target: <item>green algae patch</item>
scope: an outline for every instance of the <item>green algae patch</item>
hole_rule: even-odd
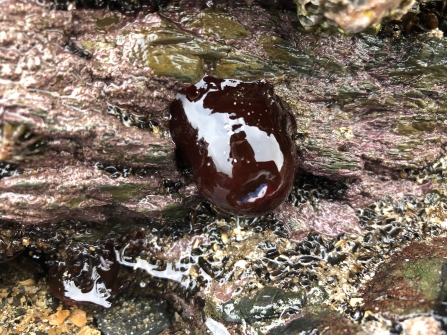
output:
[[[85,200],[86,196],[85,195],[81,195],[75,198],[74,198],[65,204],[63,206],[70,209],[74,209],[79,208],[79,205]]]
[[[153,145],[148,146],[145,153],[141,155],[142,154],[133,155],[133,157],[132,157],[135,162],[139,162],[155,164],[160,164],[166,161],[166,160],[172,153],[172,148],[169,146],[164,146],[155,144],[151,144]]]
[[[339,87],[338,96],[342,99],[354,99],[362,97],[365,97],[367,94],[363,91],[356,87],[346,84]]]
[[[346,67],[340,62],[334,59],[332,59],[324,57],[317,57],[313,55],[310,55],[311,59],[315,57],[315,63],[319,65],[321,69],[325,69],[332,73],[346,73],[347,71]]]
[[[347,69],[343,64],[336,60],[325,57],[318,57],[311,51],[304,52],[295,48],[287,41],[278,36],[262,34],[256,41],[261,44],[268,57],[269,61],[271,67],[275,66],[274,71],[276,76],[287,74],[293,75],[297,73],[302,73],[314,75],[316,69],[330,73],[346,73]]]
[[[57,209],[61,207],[56,203],[53,202],[53,203],[48,204],[48,209]]]
[[[436,129],[437,125],[436,118],[432,115],[417,115],[413,118],[412,126],[416,129],[423,132],[432,132]]]
[[[422,99],[427,97],[420,91],[418,90],[412,90],[407,92],[406,91],[405,96],[406,96],[410,98]]]
[[[219,36],[220,39],[242,39],[250,35],[250,32],[242,25],[238,22],[232,19],[230,15],[221,11],[209,9],[204,10],[194,14],[188,14],[180,18],[181,22],[186,29],[192,29],[196,28],[201,29],[201,33],[205,36]]]
[[[369,91],[376,91],[380,90],[380,86],[373,83],[367,82],[360,82],[359,85],[362,89]]]
[[[16,206],[20,208],[27,209],[25,208],[29,208],[29,203],[25,201],[19,201],[15,203]]]
[[[362,97],[355,99],[355,102],[360,105],[364,107],[377,107],[386,109],[388,106],[381,101],[380,99],[368,98],[360,98]]]
[[[48,110],[45,110],[40,108],[38,109],[30,109],[29,112],[32,115],[34,115],[43,119],[45,123],[47,120],[48,114]]]
[[[120,202],[124,202],[129,201],[132,197],[140,195],[141,192],[139,187],[133,184],[125,183],[120,183],[119,186],[104,185],[99,187],[99,190],[105,192],[110,193],[113,199]]]
[[[283,325],[273,329],[268,335],[291,335],[306,334],[314,332],[318,329],[322,333],[329,329],[331,335],[352,335],[360,333],[362,329],[359,325],[351,322],[344,316],[334,311],[330,310],[327,307],[316,313],[304,311],[302,316],[298,317]]]
[[[116,24],[120,22],[120,18],[115,14],[112,15],[114,16],[104,17],[106,18],[97,19],[96,24],[96,28],[99,30],[103,30],[109,26],[113,24]]]
[[[279,74],[278,69],[267,62],[256,56],[241,52],[236,50],[233,50],[228,53],[227,57],[218,62],[215,68],[215,75],[222,78],[236,78],[247,81],[275,77]]]
[[[149,29],[143,29],[137,32],[130,32],[124,33],[120,38],[122,44],[127,38],[134,41],[133,48],[126,47],[124,52],[129,53],[131,61],[141,60],[143,64],[151,68],[156,75],[162,76],[173,77],[185,83],[190,83],[198,81],[204,74],[203,66],[205,61],[213,62],[223,58],[232,48],[225,45],[211,43],[202,39],[197,39],[194,36],[179,30],[175,25],[163,20],[160,27]]]
[[[131,33],[138,44],[144,46],[142,47],[152,45],[152,46],[165,45],[169,45],[187,42],[193,40],[193,37],[176,29],[175,26],[170,25],[166,26],[163,26],[159,28],[153,28],[149,30],[143,29],[136,33]]]
[[[301,309],[306,305],[307,299],[307,294],[305,290],[301,290],[297,292],[287,292],[275,287],[269,287],[267,286],[256,292],[253,297],[245,296],[239,299],[230,300],[223,305],[221,312],[221,320],[240,323],[245,322],[249,324],[253,324],[264,319],[280,318],[285,309],[292,309],[297,311]]]
[[[257,42],[265,46],[266,45],[276,45],[280,44],[284,42],[284,39],[276,35],[270,35],[263,33],[265,34],[261,34],[257,39]]]
[[[47,183],[42,181],[20,181],[16,183],[15,182],[14,187],[18,188],[29,189],[36,189],[38,188],[45,187]]]
[[[319,146],[315,144],[309,143],[306,147],[307,150],[317,152],[318,157],[322,157],[319,163],[319,168],[326,172],[328,174],[338,174],[342,171],[349,172],[354,172],[359,170],[360,163],[356,157],[346,153],[339,152],[336,148],[324,147]]]
[[[182,219],[190,213],[190,209],[189,208],[185,208],[182,203],[172,203],[166,205],[161,212],[162,212],[162,217],[166,219],[173,220],[180,220]]]
[[[87,40],[82,42],[81,45],[82,48],[90,51],[91,52],[109,50],[113,49],[117,47],[117,41],[113,39],[107,39],[104,37],[99,37],[95,40]],[[97,61],[95,61],[95,66],[101,67],[102,60],[101,62]]]
[[[202,67],[202,61],[199,57],[192,55],[187,51],[188,49],[181,45],[165,45],[167,46],[149,47],[146,48],[144,58],[144,63],[152,69],[156,75],[163,76],[173,77],[184,82],[194,82],[199,80],[204,74]]]
[[[408,84],[419,89],[419,91],[426,89],[430,90],[434,85],[446,83],[447,77],[447,39],[432,39],[434,40],[412,41],[401,41],[397,47],[405,51],[405,55],[401,58],[402,60],[387,71],[387,75],[389,75],[393,84]],[[419,79],[415,84],[415,78]]]
[[[368,285],[364,292],[364,306],[365,310],[370,310],[390,313],[394,315],[408,315],[414,313],[426,313],[435,310],[439,307],[439,303],[443,301],[447,298],[447,283],[445,279],[447,272],[447,254],[445,249],[446,237],[434,239],[429,244],[417,242],[399,252],[379,267],[374,278]]]
[[[422,295],[424,299],[433,300],[440,298],[443,287],[439,284],[443,282],[442,273],[442,268],[446,266],[447,264],[446,260],[439,258],[435,258],[427,260],[421,260],[415,263],[404,264],[404,268],[396,273],[402,275],[407,283],[418,291]]]
[[[275,70],[278,71],[277,76],[280,76],[286,74],[293,74],[294,72],[307,73],[311,71],[312,67],[315,62],[315,59],[313,59],[307,55],[299,53],[297,50],[291,47],[285,42],[278,38],[273,39],[264,39],[266,38],[260,40],[265,42],[261,44],[263,44],[263,48],[266,53],[268,57],[270,62],[275,65],[279,69]]]
[[[294,64],[292,63],[298,62],[298,59],[288,52],[284,50],[279,46],[272,45],[268,44],[264,44],[264,46],[263,47],[269,58],[273,61],[277,63],[281,63],[282,64],[286,62]]]
[[[415,128],[408,124],[400,123],[397,127],[396,131],[400,134],[408,136],[413,135],[418,135],[419,133],[419,131],[415,129]]]

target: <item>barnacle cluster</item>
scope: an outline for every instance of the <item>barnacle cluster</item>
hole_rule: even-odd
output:
[[[16,165],[5,162],[0,161],[0,179],[5,178],[3,177],[8,177],[22,173],[22,170],[16,166]]]
[[[148,174],[148,170],[144,168],[140,168],[124,167],[120,165],[116,165],[98,162],[97,162],[93,166],[97,169],[105,172],[108,177],[112,179],[121,178],[126,178],[130,176],[136,176],[140,178],[144,177]],[[183,186],[182,182],[178,181],[174,181],[169,179],[165,179],[160,183],[159,190],[159,194],[167,194],[178,193],[179,189]],[[1,169],[1,162],[0,167]],[[0,176],[1,179],[1,173]]]
[[[424,184],[429,183],[437,184],[441,186],[447,182],[446,178],[447,160],[447,156],[443,156],[433,163],[421,169],[407,169],[400,171],[400,177],[404,179],[408,179],[413,181],[420,185]],[[445,188],[439,186],[440,192],[445,192]]]
[[[332,200],[336,200],[342,196],[348,187],[348,181],[344,179],[337,180],[333,180],[325,177],[315,176],[305,172],[301,172],[297,178],[290,194],[287,200],[288,203],[298,207],[302,204],[308,202],[317,209],[318,205],[318,202],[323,199]]]
[[[147,173],[147,170],[143,168],[124,167],[120,165],[114,165],[101,162],[97,162],[94,164],[94,168],[104,171],[109,177],[113,179],[121,177],[127,178],[131,175],[135,175],[140,177],[140,178],[144,177]]]
[[[76,55],[82,58],[84,58],[88,60],[90,60],[92,56],[91,53],[78,47],[73,41],[68,41],[64,46],[64,48],[66,51]]]
[[[446,228],[445,217],[447,213],[447,199],[437,192],[432,192],[421,198],[407,196],[400,200],[396,200],[390,197],[377,201],[367,208],[363,208],[356,213],[364,230],[363,234],[342,234],[333,238],[310,232],[300,243],[293,243],[289,240],[282,224],[272,215],[268,215],[253,219],[242,219],[232,216],[223,216],[215,211],[211,205],[203,203],[186,218],[171,226],[164,226],[146,236],[146,248],[153,251],[147,254],[147,264],[143,265],[144,254],[133,254],[123,248],[122,257],[126,259],[127,265],[146,270],[151,277],[168,278],[176,278],[177,283],[183,283],[185,289],[191,293],[197,292],[200,288],[206,292],[214,285],[223,285],[230,280],[233,285],[232,296],[257,290],[262,286],[276,287],[289,292],[307,291],[310,298],[316,289],[327,293],[328,297],[324,303],[356,320],[360,320],[364,314],[360,306],[353,305],[349,302],[357,297],[363,284],[369,281],[377,266],[393,254],[413,241],[424,240],[443,234]],[[174,248],[182,248],[182,257],[170,260],[156,255]],[[172,287],[172,283],[167,286],[160,284],[160,288]],[[190,236],[201,236],[190,240]]]
[[[306,305],[314,301],[336,310],[356,320],[361,320],[365,314],[360,304],[352,304],[361,294],[362,286],[370,280],[378,265],[413,241],[426,240],[446,233],[447,198],[437,191],[433,191],[420,198],[408,196],[398,200],[390,197],[379,200],[356,213],[364,232],[360,234],[342,234],[334,238],[311,232],[299,243],[291,242],[283,224],[272,214],[248,219],[225,214],[206,202],[201,203],[183,217],[165,217],[149,222],[132,222],[134,232],[118,233],[106,227],[96,232],[96,225],[75,221],[66,221],[48,226],[39,227],[39,234],[33,234],[34,226],[16,230],[5,222],[0,222],[0,259],[7,260],[26,248],[35,258],[44,257],[49,266],[54,266],[54,256],[60,253],[70,260],[70,250],[64,247],[72,234],[83,235],[86,245],[90,245],[88,235],[94,241],[93,246],[108,245],[112,239],[117,252],[116,259],[124,268],[141,269],[133,275],[141,287],[155,287],[158,295],[175,293],[186,298],[198,295],[206,298],[207,310],[214,310],[217,316],[229,299],[237,306],[238,300],[257,292],[265,286],[293,294],[306,292]],[[250,315],[251,326],[260,329],[273,321]],[[307,185],[321,185],[322,180],[312,182],[309,175]],[[167,181],[165,187],[175,189],[175,182]],[[287,318],[301,311],[295,310],[280,317]],[[328,191],[320,191],[327,196]],[[94,252],[94,248],[86,247]]]
[[[114,116],[122,122],[125,126],[129,127],[134,126],[132,127],[137,127],[141,129],[147,129],[156,135],[161,133],[160,132],[159,126],[158,122],[152,119],[145,115],[138,114],[132,111],[118,107],[119,106],[111,105],[109,104],[107,108],[107,113]]]
[[[134,1],[122,0],[113,0],[109,1],[101,0],[49,0],[49,3],[54,9],[69,10],[84,8],[88,8],[99,9],[106,8],[110,10],[116,10],[121,12],[125,14],[133,14],[141,10],[146,10],[152,12],[156,11],[160,7],[164,7],[170,2],[167,0],[138,0]]]
[[[14,240],[10,241],[12,240],[2,232],[3,233],[0,237],[0,263],[2,263],[10,260],[14,258],[18,255],[23,251],[23,247],[18,243]]]
[[[4,121],[0,126],[0,161],[14,162],[18,162],[29,159],[36,155],[43,153],[48,142],[44,136],[35,134],[34,132],[30,130],[28,126],[22,123],[12,123]]]
[[[382,27],[380,34],[385,37],[398,37],[402,34],[410,34],[427,32],[431,30],[438,29],[445,34],[447,31],[447,0],[433,1],[417,1],[413,6],[410,11],[403,16],[400,20],[394,20],[386,23]]]
[[[174,193],[178,193],[180,188],[183,186],[182,182],[178,181],[174,181],[170,179],[164,179],[161,184],[160,188],[160,192],[161,194]]]

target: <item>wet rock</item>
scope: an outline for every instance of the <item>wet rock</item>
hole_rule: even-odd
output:
[[[305,333],[310,334],[328,331],[332,334],[336,335],[341,334],[357,334],[360,329],[360,327],[349,320],[333,312],[322,312],[324,313],[307,314],[291,321],[285,325],[276,328],[267,334],[270,335],[296,335]]]
[[[405,335],[421,335],[425,334],[430,335],[434,335],[441,334],[441,330],[438,321],[431,317],[417,317],[415,318],[406,320],[402,323],[403,333]]]
[[[42,268],[39,263],[35,262],[30,258],[23,255],[17,258],[14,262],[8,262],[1,264],[0,273],[2,274],[0,278],[0,289],[11,287],[15,285],[22,286],[22,291],[26,290],[23,287],[30,283],[36,283],[43,277],[44,273]]]
[[[438,40],[401,41],[393,45],[373,36],[363,36],[353,39],[338,35],[309,35],[296,28],[297,21],[293,13],[258,7],[218,8],[189,12],[174,8],[159,14],[140,11],[136,19],[116,13],[90,10],[49,12],[43,7],[26,2],[5,8],[2,22],[7,32],[0,42],[12,51],[3,56],[1,94],[8,100],[2,100],[2,155],[13,163],[22,174],[7,173],[0,181],[2,196],[1,206],[2,218],[28,224],[69,218],[105,220],[113,214],[113,210],[102,210],[106,204],[130,217],[156,216],[173,207],[180,208],[198,196],[191,183],[185,179],[175,165],[172,144],[167,133],[168,106],[183,82],[194,82],[205,73],[245,80],[276,76],[275,92],[290,104],[297,120],[299,136],[296,140],[302,171],[336,180],[349,179],[347,195],[340,207],[349,206],[354,210],[388,194],[422,194],[428,189],[399,178],[402,169],[419,169],[440,159],[445,141],[443,104],[445,42]],[[29,39],[37,43],[23,66],[17,67],[21,56],[13,48],[26,52],[33,46],[21,38],[17,18],[29,10],[49,17],[46,22],[29,19],[25,26]],[[93,57],[89,60],[56,46],[61,37],[73,42],[77,50],[89,51]],[[161,193],[159,186],[167,179],[187,185],[174,196]],[[99,165],[116,167],[115,174],[95,167]],[[42,38],[57,42],[48,44],[37,42]],[[338,210],[340,221],[347,217]],[[422,76],[416,88],[412,83]],[[127,173],[131,169],[142,173]]]
[[[140,207],[141,211],[153,210],[153,205],[137,205],[146,194],[153,194],[163,178],[177,179],[178,175],[174,170],[172,144],[148,130],[136,130],[107,115],[106,111],[109,101],[118,102],[109,94],[122,85],[135,92],[139,90],[142,96],[140,108],[133,104],[133,109],[143,115],[150,113],[162,113],[163,101],[166,105],[172,97],[161,89],[152,99],[148,99],[145,92],[150,74],[143,71],[140,75],[147,75],[147,79],[136,79],[135,67],[130,66],[125,77],[117,80],[112,66],[99,71],[94,60],[89,60],[67,52],[60,43],[72,34],[72,24],[79,18],[71,12],[51,11],[30,2],[9,5],[8,13],[2,10],[2,31],[7,31],[2,37],[0,44],[12,48],[10,53],[4,54],[1,73],[2,83],[0,90],[2,99],[1,147],[0,154],[2,161],[17,162],[23,170],[22,174],[9,173],[8,181],[4,178],[0,187],[2,193],[1,210],[3,218],[28,223],[33,223],[63,219],[81,211],[99,207],[110,201]],[[143,179],[139,176],[131,177],[126,180],[113,180],[94,168],[97,161],[110,163],[125,162],[127,167],[144,168],[147,174]],[[22,27],[15,24],[14,18],[31,11],[44,20],[28,19]],[[173,168],[164,168],[164,176],[159,175],[159,167],[167,165]],[[161,80],[160,86],[176,85],[171,82]],[[111,87],[102,80],[109,75]],[[105,219],[99,212],[93,216],[100,220]],[[20,59],[26,66],[15,67]],[[22,59],[19,54],[29,52],[27,56]],[[22,32],[23,28],[27,30],[26,39]],[[15,43],[18,51],[13,51]],[[163,209],[163,205],[155,207]],[[139,200],[132,200],[136,196]]]
[[[101,330],[102,334],[109,335],[120,335],[124,333],[128,334],[143,335],[154,335],[159,334],[164,330],[172,326],[170,319],[172,317],[166,309],[166,303],[159,299],[147,297],[130,297],[126,295],[119,298],[114,301],[114,308],[105,312],[99,313],[97,317],[98,328]]]
[[[86,270],[103,265],[99,256],[115,264],[132,279],[166,301],[175,314],[173,323],[197,333],[226,326],[229,332],[242,330],[241,319],[249,320],[248,331],[266,333],[274,327],[292,325],[301,330],[298,319],[324,319],[317,306],[324,310],[333,309],[352,320],[370,322],[376,313],[390,310],[389,295],[415,298],[396,307],[398,312],[410,310],[439,311],[443,305],[441,277],[426,266],[443,271],[442,243],[431,247],[421,242],[446,233],[445,173],[447,166],[444,149],[447,142],[445,110],[446,40],[427,35],[389,42],[387,38],[304,32],[295,13],[253,3],[246,5],[185,10],[175,6],[156,13],[141,10],[132,17],[105,10],[51,11],[31,1],[9,1],[0,3],[0,110],[2,114],[0,200],[0,261],[8,261],[23,252],[65,270],[81,259],[90,260]],[[305,181],[298,182],[287,203],[275,213],[248,219],[228,215],[201,200],[189,175],[174,163],[174,148],[167,133],[168,107],[179,89],[204,74],[230,77],[247,81],[267,77],[275,86],[275,92],[290,105],[296,119],[298,135],[294,139]],[[116,259],[102,255],[70,258],[70,243],[98,244],[107,239],[112,241]],[[284,295],[289,314],[287,319],[277,319],[282,312],[278,305],[265,303],[259,293],[268,288],[278,292],[268,298]],[[378,267],[391,257],[392,263],[387,264],[395,281],[378,283],[371,278]],[[405,269],[395,253],[409,245],[419,252]],[[232,302],[236,322],[223,322],[223,308]],[[399,331],[402,322],[379,317],[385,327]],[[406,296],[401,296],[396,283],[401,283]],[[21,305],[18,297],[10,304]]]
[[[323,26],[334,26],[342,29],[349,33],[357,33],[375,25],[379,25],[384,18],[399,18],[406,14],[414,2],[413,0],[405,1],[398,0],[388,1],[373,0],[363,1],[313,0],[294,0],[298,8],[298,15],[303,26],[308,29],[314,29]]]
[[[326,235],[332,236],[336,236],[342,233],[359,233],[361,230],[354,210],[349,206],[336,203],[326,203],[325,201],[321,201],[320,203],[322,210],[316,214],[311,226],[314,230]]]
[[[295,240],[299,240],[312,230],[328,236],[336,236],[343,233],[360,233],[361,231],[358,218],[356,217],[355,212],[350,206],[337,203],[333,203],[323,200],[319,202],[322,210],[317,210],[308,203],[301,205],[298,209],[295,207],[283,207],[279,209],[278,217],[286,226],[291,238]]]
[[[273,319],[281,317],[283,314],[288,315],[295,314],[301,310],[306,304],[307,297],[305,291],[297,292],[285,292],[280,289],[272,287],[266,287],[256,292],[255,296],[249,297],[246,296],[237,301],[229,301],[222,306],[222,319],[226,321],[237,322],[246,322],[250,324],[267,319]]]
[[[386,313],[395,317],[417,313],[428,313],[433,310],[444,315],[445,309],[443,303],[447,298],[447,289],[445,281],[447,266],[444,257],[446,256],[444,248],[446,238],[437,238],[428,243],[415,242],[396,254],[380,267],[374,278],[366,287],[364,293],[364,309],[379,313]]]
[[[400,20],[394,20],[383,25],[381,30],[380,35],[386,38],[399,38],[413,35],[414,34],[425,34],[441,38],[447,31],[447,22],[445,21],[446,5],[444,1],[415,1],[409,12],[402,16]]]

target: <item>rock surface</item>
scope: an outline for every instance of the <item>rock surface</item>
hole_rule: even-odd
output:
[[[337,35],[310,35],[296,28],[296,17],[290,12],[268,11],[258,7],[222,10],[212,9],[189,13],[172,9],[158,14],[140,12],[134,20],[116,13],[88,10],[67,12],[50,10],[29,2],[5,2],[2,12],[4,59],[1,72],[2,152],[4,160],[17,163],[23,172],[1,180],[2,201],[0,207],[3,219],[33,224],[71,218],[105,220],[113,215],[113,211],[101,211],[102,206],[112,204],[123,214],[140,217],[162,212],[167,205],[184,204],[196,196],[194,188],[181,188],[179,196],[172,196],[161,186],[164,180],[185,181],[175,166],[173,146],[167,132],[168,106],[182,82],[193,82],[205,73],[247,80],[275,76],[277,94],[289,103],[296,116],[300,136],[296,142],[302,170],[333,179],[347,178],[350,183],[343,202],[355,210],[389,193],[401,197],[405,194],[422,195],[432,187],[430,182],[419,185],[400,177],[402,169],[420,169],[440,159],[446,142],[443,63],[446,42],[442,39],[404,40],[391,44],[372,36],[360,36],[354,39]],[[93,57],[89,60],[67,51],[64,46],[67,41],[90,51]],[[15,20],[28,12],[36,13],[25,20]],[[37,151],[36,141],[43,144]]]
[[[396,316],[400,315],[428,313],[433,310],[441,310],[445,312],[443,302],[447,300],[446,274],[447,266],[445,259],[445,237],[432,240],[429,244],[421,243],[415,243],[396,254],[384,264],[380,266],[373,280],[364,289],[364,309],[376,312],[388,311]],[[395,259],[403,260],[397,262]]]
[[[368,0],[364,1],[348,0],[295,0],[298,10],[298,14],[301,24],[308,29],[331,26],[340,28],[349,33],[359,33],[369,28],[374,29],[374,26],[378,27],[383,19],[400,19],[412,6],[416,0],[393,0],[389,1],[379,0]]]
[[[260,6],[257,1],[221,6],[190,0],[158,11],[142,10],[130,16],[101,9],[55,10],[34,1],[8,1],[0,2],[0,105],[1,121],[0,156],[0,262],[16,262],[31,255],[52,271],[73,267],[84,292],[95,293],[90,284],[98,280],[93,268],[118,268],[114,296],[129,287],[132,293],[166,301],[172,314],[166,334],[186,328],[199,335],[211,329],[236,334],[247,322],[250,333],[287,333],[331,329],[350,332],[411,331],[424,324],[431,329],[445,328],[439,304],[446,300],[428,289],[444,278],[429,270],[442,270],[443,241],[446,231],[446,106],[447,40],[432,34],[414,35],[393,40],[372,35],[347,36],[325,32],[309,33],[288,5]],[[289,105],[298,124],[295,141],[300,171],[290,197],[274,213],[251,219],[230,216],[202,201],[188,173],[176,165],[174,148],[167,130],[170,103],[180,88],[201,78],[204,74],[247,80],[266,78],[275,84],[275,93]],[[379,278],[387,266],[400,271],[394,273],[418,299],[424,294],[424,302],[401,300],[397,310],[382,295],[385,288],[398,297],[401,293],[392,281],[384,288],[371,279],[377,269]],[[399,255],[406,252],[422,259],[407,270]],[[112,244],[111,257],[104,259],[103,246]],[[269,290],[274,298],[264,301],[261,294]],[[415,309],[422,320],[408,317]],[[421,280],[420,274],[432,274],[428,281]],[[67,294],[58,297],[70,304]],[[281,304],[288,307],[282,315]]]

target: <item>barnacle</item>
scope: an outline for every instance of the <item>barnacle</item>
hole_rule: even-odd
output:
[[[160,128],[158,122],[145,115],[139,114],[135,112],[113,105],[109,104],[107,108],[107,113],[114,116],[122,122],[125,126],[129,127],[133,126],[142,129],[147,129],[157,136],[160,136]]]
[[[34,134],[25,124],[21,123],[16,124],[7,122],[4,122],[0,127],[0,161],[15,162],[19,162],[23,160],[31,159],[35,156],[43,153],[48,142],[44,136]]]
[[[104,171],[109,177],[113,179],[121,177],[126,178],[132,175],[139,176],[137,177],[143,178],[148,172],[146,169],[142,168],[122,167],[124,166],[118,165],[114,165],[100,162],[96,162],[93,166],[95,168]]]
[[[8,177],[22,173],[22,170],[17,167],[17,166],[13,164],[0,161],[0,179],[5,178],[3,177]]]
[[[379,35],[386,37],[399,37],[401,33],[407,34],[422,33],[427,32],[431,30],[438,29],[445,33],[447,32],[447,1],[443,0],[441,1],[418,1],[409,12],[404,15],[400,20],[393,20],[383,25]]]

